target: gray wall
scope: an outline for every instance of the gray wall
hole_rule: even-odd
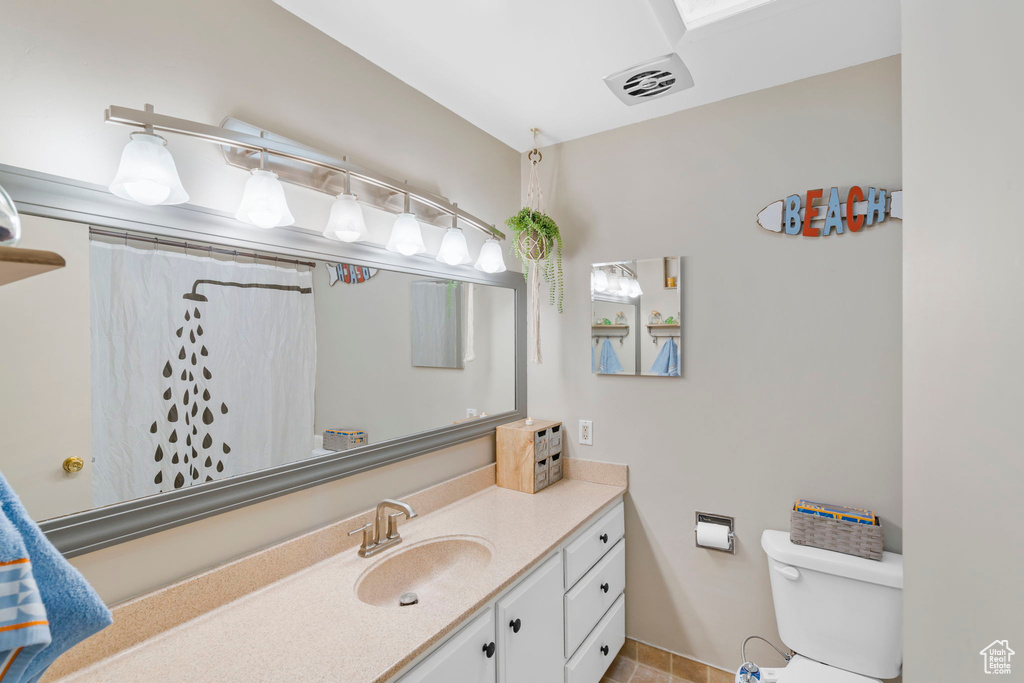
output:
[[[900,60],[890,58],[577,140],[544,150],[542,172],[548,209],[563,231],[567,246],[565,314],[543,307],[543,366],[530,368],[530,411],[534,417],[565,420],[574,436],[579,418],[594,419],[594,446],[567,445],[572,456],[628,463],[631,489],[627,502],[628,594],[627,632],[630,636],[735,671],[741,638],[751,633],[777,638],[765,558],[758,542],[764,528],[788,529],[789,508],[799,496],[873,508],[885,520],[889,550],[901,549],[901,222],[894,220],[855,234],[816,239],[772,234],[755,225],[755,215],[770,202],[817,187],[861,185],[898,189],[901,183]],[[589,263],[683,254],[683,379],[591,375],[586,349],[589,332]],[[694,548],[693,525],[696,510],[737,516],[738,552],[735,556]]]
[[[480,217],[497,224],[518,209],[519,154],[267,0],[195,0],[141,5],[124,0],[72,4],[55,0],[11,0],[4,3],[0,64],[5,106],[0,109],[0,160],[8,164],[106,185],[113,176],[129,130],[102,123],[103,109],[112,104],[139,107],[151,101],[159,112],[214,124],[230,114],[443,194]],[[142,593],[367,507],[380,498],[402,495],[493,461],[493,438],[481,440],[110,548],[74,560],[109,603]],[[193,204],[234,212],[247,174],[226,166],[217,147],[194,140],[173,137],[169,143]],[[325,195],[288,186],[285,191],[298,225],[322,231],[331,204]],[[444,230],[425,229],[428,245],[437,245]],[[480,238],[471,230],[466,236],[478,244]]]
[[[1018,319],[1024,309],[1024,233],[1020,225],[1021,188],[1024,184],[1021,77],[1024,49],[1018,32],[1024,23],[1024,4],[1005,0],[964,4],[945,0],[903,0],[903,130],[907,202],[904,260],[904,495],[906,519],[905,666],[908,681],[981,681],[993,678],[983,674],[981,650],[996,639],[1006,639],[1017,653],[1009,680],[1020,680],[1024,671],[1024,533],[1021,521],[1024,516],[1024,421],[1020,418],[1024,397],[1024,328]]]

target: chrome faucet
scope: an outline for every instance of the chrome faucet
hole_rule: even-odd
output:
[[[394,499],[386,499],[377,504],[375,519],[356,530],[349,532],[349,536],[362,532],[364,537],[358,553],[360,557],[368,558],[384,550],[401,542],[401,538],[398,532],[398,519],[403,516],[411,519],[417,517],[418,513],[408,504]],[[398,511],[385,516],[385,511],[390,508]],[[382,533],[382,528],[386,522],[386,527]]]

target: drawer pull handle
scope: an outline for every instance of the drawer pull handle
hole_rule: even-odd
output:
[[[517,618],[509,622],[510,627],[514,633],[518,633],[521,628],[521,620]]]
[[[496,646],[494,642],[487,643],[483,647],[483,651],[486,655],[487,658],[492,658],[495,653]]]
[[[600,649],[601,653],[606,656],[609,654],[610,650],[608,646],[607,645],[603,645]]]
[[[609,539],[608,534],[603,534],[599,536],[599,537],[602,542],[603,543],[607,544]]]
[[[609,585],[608,583],[604,583],[600,585],[600,589],[605,593],[608,593],[609,589]]]

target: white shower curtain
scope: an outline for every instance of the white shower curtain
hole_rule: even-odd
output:
[[[92,403],[93,503],[98,506],[180,488],[310,457],[312,451],[316,357],[312,276],[310,272],[93,242],[90,251],[92,370]]]

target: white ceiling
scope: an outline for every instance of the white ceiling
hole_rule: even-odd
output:
[[[678,35],[679,14],[667,21],[665,7],[685,6],[686,0],[575,0],[275,0],[278,4],[459,115],[521,152],[533,147],[530,128],[540,128],[542,145],[569,140],[731,97],[900,53],[900,3],[896,0],[775,0],[765,3],[730,3],[747,10],[691,29],[674,46],[666,35]],[[634,106],[623,105],[606,86],[602,78],[646,60],[669,53],[676,49],[696,81],[693,88]]]

